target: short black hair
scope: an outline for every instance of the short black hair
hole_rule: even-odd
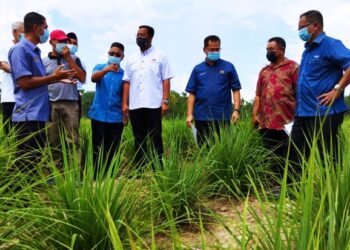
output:
[[[207,36],[204,40],[204,48],[208,47],[209,41],[215,42],[219,42],[220,45],[221,43],[221,41],[219,37],[215,35],[211,35]]]
[[[70,32],[66,34],[68,38],[77,40],[78,42],[78,39],[75,33],[74,32]]]
[[[143,25],[139,26],[139,29],[144,28],[146,28],[148,32],[148,34],[152,39],[154,37],[155,31],[153,27],[146,25]]]
[[[284,39],[280,37],[273,37],[269,39],[268,42],[275,42],[281,49],[285,50],[286,48],[286,43]]]
[[[323,17],[320,11],[314,10],[310,10],[300,15],[300,17],[301,19],[304,15],[308,23],[312,24],[313,23],[318,23],[323,29]]]
[[[30,12],[26,14],[24,18],[24,25],[25,33],[28,33],[32,31],[35,24],[40,25],[44,24],[44,23],[46,20],[46,18],[42,15],[38,13],[34,12]]]
[[[113,42],[110,47],[110,48],[115,47],[119,48],[120,49],[124,52],[124,45],[118,42]]]

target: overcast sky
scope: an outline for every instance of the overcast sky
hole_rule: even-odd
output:
[[[322,12],[324,19],[324,27],[327,34],[343,41],[346,46],[350,48],[350,23],[349,18],[350,0],[311,0],[307,1],[297,0],[260,0],[228,1],[218,0],[214,1],[206,0],[143,0],[112,1],[108,0],[91,1],[81,0],[48,0],[42,1],[14,0],[10,1],[0,0],[0,60],[6,59],[8,50],[11,46],[11,24],[18,20],[22,20],[26,12],[35,11],[45,16],[50,30],[61,29],[68,33],[74,31],[79,37],[79,50],[77,54],[86,65],[88,74],[88,82],[95,64],[107,62],[107,52],[111,43],[117,41],[123,43],[126,48],[126,57],[138,49],[135,42],[138,26],[143,24],[152,25],[155,29],[155,36],[153,40],[153,45],[167,54],[176,77],[172,81],[172,89],[180,92],[184,91],[188,78],[194,66],[204,60],[203,45],[203,39],[208,35],[215,34],[221,37],[222,43],[222,58],[235,64],[242,86],[241,92],[244,99],[253,100],[256,82],[259,71],[267,62],[265,56],[266,41],[272,36],[282,36],[287,42],[286,56],[299,63],[303,48],[303,42],[298,38],[297,27],[300,14],[311,9],[316,9]],[[51,49],[49,43],[40,46],[44,58]],[[93,83],[88,83],[86,88],[91,91],[94,87]]]

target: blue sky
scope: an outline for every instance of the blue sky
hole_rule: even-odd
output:
[[[88,78],[87,90],[93,90],[94,86],[89,80],[91,76],[91,71],[95,64],[106,62],[108,49],[111,43],[117,41],[122,42],[126,48],[126,57],[138,49],[135,43],[136,33],[139,25],[146,24],[153,26],[156,32],[153,41],[153,45],[167,54],[176,77],[172,81],[172,89],[178,92],[184,91],[189,76],[194,66],[204,60],[203,48],[203,40],[207,35],[214,34],[220,36],[222,43],[222,58],[231,62],[235,65],[242,84],[241,92],[244,99],[249,100],[254,98],[255,86],[259,71],[267,63],[265,46],[268,39],[273,36],[281,36],[287,41],[286,57],[299,62],[303,48],[303,42],[298,38],[297,27],[300,14],[311,9],[317,9],[323,13],[326,33],[331,36],[341,39],[346,46],[350,48],[350,24],[348,11],[350,7],[350,1],[340,0],[326,1],[279,0],[264,0],[224,1],[196,0],[192,1],[178,0],[171,1],[165,0],[139,0],[117,1],[101,0],[97,1],[67,0],[54,0],[36,1],[14,0],[10,1],[0,0],[0,60],[6,59],[7,52],[11,45],[11,25],[14,21],[23,20],[24,15],[30,11],[35,11],[44,15],[47,19],[49,30],[61,29],[67,32],[74,31],[78,36],[80,45],[78,55],[87,66]],[[40,46],[43,58],[51,49],[49,43]]]

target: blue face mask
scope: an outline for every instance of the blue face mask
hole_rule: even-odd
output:
[[[109,54],[108,58],[108,62],[111,64],[116,64],[120,65],[121,59],[121,57],[110,56]]]
[[[58,43],[57,42],[56,47],[55,49],[58,54],[62,54],[62,49],[68,45],[65,43]]]
[[[44,32],[40,37],[40,43],[42,44],[46,42],[47,42],[47,41],[49,37],[49,35],[50,33],[48,29],[45,29]]]
[[[220,52],[208,52],[207,59],[211,61],[218,61],[216,60],[220,59]]]
[[[73,44],[69,44],[68,47],[70,49],[70,53],[73,55],[75,55],[75,54],[78,50],[78,46],[77,46]]]
[[[18,39],[20,40],[24,38],[24,33],[20,33]]]
[[[303,28],[298,31],[300,39],[303,41],[307,42],[308,41],[311,39],[312,34],[309,33],[307,28],[309,27],[305,27]]]

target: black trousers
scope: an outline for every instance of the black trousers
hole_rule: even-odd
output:
[[[302,156],[308,159],[310,152],[310,147],[312,144],[315,137],[317,140],[317,145],[320,153],[324,160],[323,152],[328,154],[331,152],[334,154],[330,157],[333,157],[334,162],[338,156],[338,149],[339,129],[343,121],[344,113],[340,113],[338,114],[331,115],[324,117],[295,117],[295,121],[292,128],[291,137],[291,143],[290,160],[295,163],[300,164],[302,161]],[[299,150],[302,155],[298,152]]]
[[[161,118],[162,120],[161,108],[152,109],[148,108],[139,108],[141,109],[130,110],[129,112],[132,129],[135,140],[135,144],[134,144],[136,152],[135,159],[140,165],[146,158],[148,150],[147,141],[147,137],[151,140],[155,151],[160,161],[163,154],[162,127]]]
[[[17,165],[20,170],[27,170],[31,172],[35,171],[35,167],[40,161],[42,157],[41,149],[45,148],[46,139],[45,122],[35,121],[28,121],[24,122],[14,122],[13,124],[17,132],[17,142],[19,143],[17,147],[17,154],[18,163]]]
[[[8,135],[10,130],[11,130],[12,124],[12,115],[15,104],[15,102],[4,102],[3,104],[2,102],[3,118],[3,122],[4,130],[6,134],[7,135]]]
[[[114,155],[118,151],[120,144],[124,127],[123,123],[112,123],[102,122],[92,119],[91,121],[92,133],[93,151],[93,155],[95,170],[96,172],[98,169],[97,163],[98,157],[100,152],[103,152],[103,161],[107,159],[106,172],[108,168]]]
[[[284,130],[277,130],[264,128],[259,130],[260,135],[261,135],[264,146],[267,150],[271,151],[274,155],[270,158],[271,160],[271,166],[273,171],[281,177],[283,176],[283,170],[284,160],[287,154],[288,144],[288,138],[289,138],[287,134]]]
[[[230,121],[201,121],[195,120],[195,126],[197,130],[197,137],[198,145],[201,146],[206,143],[208,139],[214,135],[216,133],[220,138],[220,128],[228,128],[230,125]]]

